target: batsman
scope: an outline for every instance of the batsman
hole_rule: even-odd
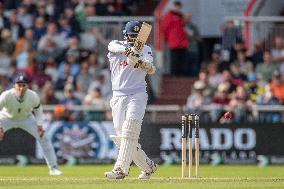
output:
[[[153,64],[153,57],[151,48],[145,44],[151,29],[150,25],[136,21],[131,21],[126,24],[124,31],[124,41],[113,40],[108,44],[108,57],[110,66],[113,96],[110,102],[110,105],[112,109],[113,122],[116,133],[116,135],[110,136],[119,149],[117,160],[112,171],[104,173],[108,179],[124,179],[128,174],[132,161],[141,169],[141,173],[138,178],[141,179],[149,179],[152,174],[157,170],[157,165],[150,159],[146,155],[138,141],[141,129],[142,121],[144,116],[148,98],[146,90],[146,82],[145,80],[146,74],[154,74],[156,70],[155,66]]]

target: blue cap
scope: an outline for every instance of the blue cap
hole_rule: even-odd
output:
[[[29,83],[29,81],[27,75],[23,73],[19,73],[21,74],[17,74],[14,79],[14,83]]]
[[[252,73],[248,74],[247,77],[248,81],[257,81],[257,77],[256,74]]]

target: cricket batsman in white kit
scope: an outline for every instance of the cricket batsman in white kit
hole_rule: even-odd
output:
[[[112,171],[108,172],[105,172],[105,176],[110,179],[122,179],[128,175],[130,166],[133,161],[141,169],[141,173],[138,178],[141,179],[149,179],[152,173],[156,172],[157,166],[152,160],[148,158],[138,142],[143,118],[145,113],[148,97],[146,90],[146,83],[145,78],[146,74],[153,74],[157,70],[153,64],[153,58],[151,49],[148,45],[144,45],[142,52],[138,52],[133,48],[133,44],[138,34],[141,27],[141,23],[137,21],[130,21],[125,25],[124,34],[125,40],[123,41],[114,40],[109,43],[108,48],[109,52],[108,57],[110,63],[110,67],[112,84],[113,96],[110,103],[112,110],[114,129],[115,127],[116,135],[110,136],[119,149],[118,157],[116,162]]]
[[[43,112],[39,96],[33,91],[28,88],[28,79],[25,74],[18,74],[14,80],[14,88],[4,91],[0,96],[0,141],[3,141],[4,133],[8,130],[14,128],[19,128],[26,131],[34,137],[39,143],[43,151],[45,159],[49,168],[49,174],[55,176],[63,174],[57,167],[57,159],[55,154],[54,149],[49,138],[45,134],[45,132],[42,126],[43,122]]]

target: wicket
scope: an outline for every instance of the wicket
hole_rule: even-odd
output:
[[[195,129],[195,176],[199,178],[199,142],[200,144],[199,137],[199,116],[196,114],[186,114],[182,116],[182,178],[186,178],[186,167],[187,163],[186,156],[186,145],[187,137],[189,138],[188,149],[189,172],[189,178],[193,178],[192,172],[193,158],[192,139],[192,130]]]

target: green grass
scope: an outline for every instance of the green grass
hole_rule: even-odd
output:
[[[151,180],[143,181],[139,180],[136,178],[140,171],[136,167],[132,167],[129,177],[123,180],[108,180],[104,178],[103,173],[112,169],[112,165],[95,165],[91,166],[76,166],[72,167],[64,166],[59,167],[64,171],[64,176],[53,177],[48,175],[48,171],[46,166],[29,166],[25,167],[7,166],[0,166],[0,189],[6,188],[9,189],[49,189],[65,189],[69,188],[76,189],[129,189],[133,188],[138,189],[145,189],[150,188],[159,189],[163,189],[167,188],[172,189],[184,189],[188,188],[193,189],[235,189],[239,188],[254,189],[273,189],[284,188],[284,166],[273,166],[262,168],[255,166],[201,166],[200,169],[201,178],[185,179],[180,179],[181,170],[181,166],[159,166],[158,170],[153,176]]]

